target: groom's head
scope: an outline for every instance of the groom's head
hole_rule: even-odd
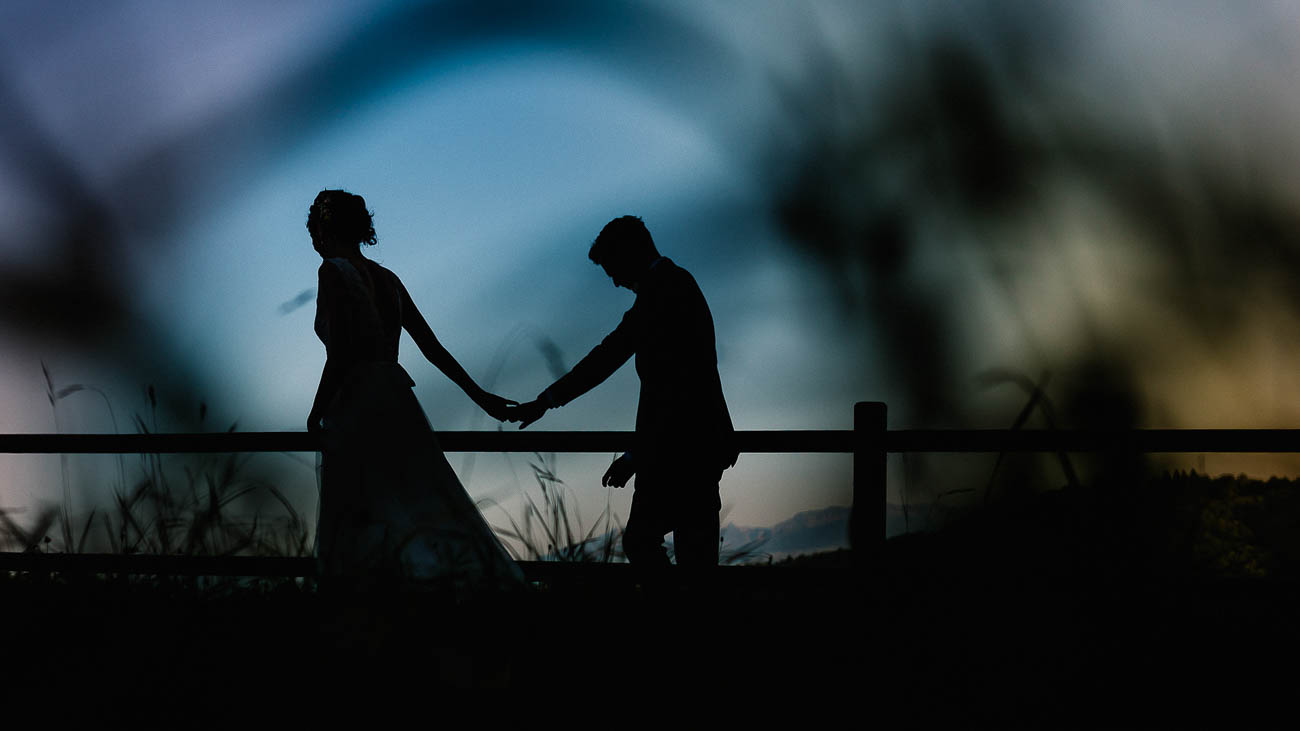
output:
[[[606,224],[590,247],[589,258],[604,269],[613,280],[615,285],[636,291],[639,280],[659,255],[649,231],[639,217],[628,215],[613,220]]]

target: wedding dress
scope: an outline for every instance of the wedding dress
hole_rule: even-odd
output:
[[[331,258],[323,266],[336,268],[342,285],[319,292],[315,330],[331,355],[346,341],[350,365],[323,419],[317,547],[318,570],[322,576],[407,583],[445,580],[517,584],[523,581],[522,573],[488,525],[456,476],[412,390],[414,382],[396,360],[401,323],[400,281],[384,267],[365,265],[367,277],[347,258]]]

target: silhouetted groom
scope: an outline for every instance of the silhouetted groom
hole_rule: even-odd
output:
[[[713,321],[706,301],[693,276],[658,252],[641,218],[625,215],[606,224],[589,249],[589,258],[604,269],[615,285],[635,292],[636,300],[619,325],[567,373],[542,392],[535,401],[515,407],[521,430],[541,417],[547,409],[564,405],[606,380],[633,355],[641,385],[633,449],[615,460],[601,480],[605,486],[623,487],[633,475],[637,476],[631,511],[622,541],[628,561],[649,567],[670,565],[662,540],[673,531],[677,563],[682,566],[716,566],[719,552],[719,483],[722,472],[737,462],[734,433],[718,373]]]

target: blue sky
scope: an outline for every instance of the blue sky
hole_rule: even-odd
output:
[[[4,383],[6,431],[47,431],[55,424],[40,381],[39,361],[48,362],[57,381],[98,384],[123,414],[141,409],[144,383],[168,383],[170,369],[192,370],[193,393],[209,402],[212,422],[238,421],[242,430],[300,429],[314,391],[324,352],[311,330],[312,304],[285,313],[281,306],[313,286],[318,260],[303,229],[306,207],[321,187],[342,187],[365,196],[375,212],[380,245],[366,253],[400,274],[438,335],[480,381],[499,363],[498,393],[523,400],[551,382],[537,343],[549,339],[570,365],[615,325],[632,300],[585,259],[586,246],[607,220],[627,212],[643,216],[665,253],[695,273],[713,306],[724,382],[736,425],[742,429],[850,427],[852,402],[864,397],[860,338],[848,337],[859,324],[817,295],[819,272],[784,244],[764,208],[747,145],[762,131],[751,94],[763,85],[762,66],[745,67],[726,28],[680,4],[640,8],[654,27],[683,23],[712,45],[674,55],[713,64],[667,72],[655,53],[670,49],[676,38],[630,40],[627,54],[561,28],[497,39],[491,30],[453,50],[422,49],[349,94],[307,110],[278,108],[262,96],[301,66],[331,53],[379,14],[409,12],[385,3],[312,4],[268,14],[258,3],[185,11],[144,2],[53,12],[34,6],[10,8],[13,23],[30,25],[17,82],[59,146],[94,186],[109,184],[165,135],[177,135],[182,163],[165,173],[186,175],[175,211],[124,213],[119,277],[130,278],[133,327],[159,338],[157,367],[117,364],[112,353],[15,335]],[[775,456],[750,459],[727,478],[732,520],[768,525],[796,512],[849,501],[848,457],[807,460]],[[601,388],[533,428],[631,429],[638,383],[629,365]],[[402,357],[418,382],[417,393],[436,429],[490,428],[466,397],[419,357],[408,339]],[[595,512],[606,500],[597,480],[609,456],[571,457],[573,493]],[[509,501],[514,475],[501,457],[478,458],[470,492]],[[63,430],[112,430],[98,399],[67,400],[58,406]],[[31,216],[9,232],[6,256],[35,267],[16,242],[41,234]],[[21,172],[11,170],[3,188],[11,212],[24,206]],[[11,458],[36,474],[38,458]],[[625,517],[629,494],[616,493],[616,507]]]
[[[586,259],[585,248],[605,221],[628,211],[644,217],[664,252],[695,272],[709,296],[717,325],[722,371],[738,428],[841,428],[851,426],[851,404],[862,380],[854,371],[854,342],[823,322],[835,315],[806,295],[817,275],[781,249],[767,223],[712,220],[714,210],[760,216],[741,175],[699,122],[559,53],[510,54],[396,89],[371,108],[333,124],[316,139],[269,169],[222,211],[192,228],[192,246],[156,279],[158,307],[190,352],[208,351],[228,365],[221,378],[227,400],[257,404],[240,412],[242,429],[297,429],[319,376],[321,347],[311,330],[312,306],[281,315],[279,306],[313,284],[317,260],[302,231],[302,204],[322,185],[361,192],[375,211],[381,244],[366,254],[398,272],[440,337],[479,380],[487,377],[495,358],[504,357],[495,390],[523,401],[551,382],[536,342],[551,339],[570,365],[617,323],[632,299]],[[630,366],[597,391],[546,418],[536,429],[628,429],[634,421],[637,383]],[[487,427],[473,405],[405,341],[403,352],[435,429]],[[821,477],[826,487],[797,500],[736,494],[735,519],[772,522],[790,511],[847,502],[846,459]],[[588,488],[591,499],[603,500],[603,490]],[[818,366],[808,369],[808,353],[816,353]],[[571,113],[606,107],[600,115]]]
[[[0,432],[41,432],[56,428],[39,369],[48,362],[57,381],[99,385],[121,416],[142,408],[145,383],[180,401],[164,422],[206,399],[214,422],[252,430],[301,429],[323,360],[309,304],[284,314],[281,306],[313,286],[317,260],[302,226],[308,204],[320,188],[342,187],[367,197],[381,243],[367,254],[399,273],[436,332],[472,374],[508,397],[529,398],[550,382],[537,342],[551,340],[570,364],[606,334],[632,300],[584,258],[588,242],[608,219],[630,212],[644,217],[662,250],[696,275],[714,311],[724,389],[739,429],[849,428],[854,400],[887,400],[893,426],[1009,425],[1024,395],[974,387],[974,375],[991,366],[1057,374],[1052,387],[1068,389],[1073,365],[1102,350],[1131,372],[1150,426],[1292,426],[1297,416],[1293,302],[1268,255],[1240,255],[1212,233],[1166,241],[1147,227],[1116,181],[1135,179],[1171,200],[1191,231],[1215,230],[1205,212],[1225,179],[1283,213],[1294,208],[1300,147],[1288,132],[1300,109],[1294,11],[1284,5],[1095,3],[1086,9],[1001,3],[711,2],[402,3],[359,0],[322,3],[7,3],[0,11],[0,130],[0,267],[20,281],[55,282],[75,262],[126,311],[116,320],[88,297],[69,321],[13,307],[0,330]],[[908,133],[945,100],[926,98],[934,48],[955,44],[986,74],[1003,119],[1035,144],[1043,168],[1010,213],[973,212],[954,198],[944,128],[915,147]],[[848,457],[747,456],[723,483],[731,520],[756,526],[850,499]],[[859,259],[829,260],[779,213],[793,186],[781,176],[798,169],[826,172],[827,231],[855,231],[869,211],[900,211],[912,243],[897,275],[855,278]],[[878,303],[921,305],[939,321],[948,356],[933,386],[957,395],[944,424],[926,424],[908,342],[889,339],[897,312]],[[638,385],[630,367],[534,429],[631,429]],[[402,354],[435,429],[490,428],[469,402],[406,342]],[[7,502],[38,500],[55,463],[43,458],[0,456]],[[562,456],[564,476],[589,513],[605,505],[598,478],[610,456]],[[469,487],[475,495],[510,500],[519,465],[488,457],[477,460]],[[111,430],[101,402],[85,393],[58,405],[61,430]],[[1121,164],[1100,172],[1071,156],[1071,145],[1093,145]],[[1234,313],[1209,334],[1204,311]],[[91,233],[63,230],[88,209]],[[921,121],[897,110],[919,103]]]

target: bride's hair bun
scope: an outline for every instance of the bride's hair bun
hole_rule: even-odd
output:
[[[310,208],[306,225],[309,231],[317,231],[342,243],[351,243],[375,245],[377,240],[373,224],[373,212],[367,209],[364,198],[342,190],[322,190],[317,196]]]

